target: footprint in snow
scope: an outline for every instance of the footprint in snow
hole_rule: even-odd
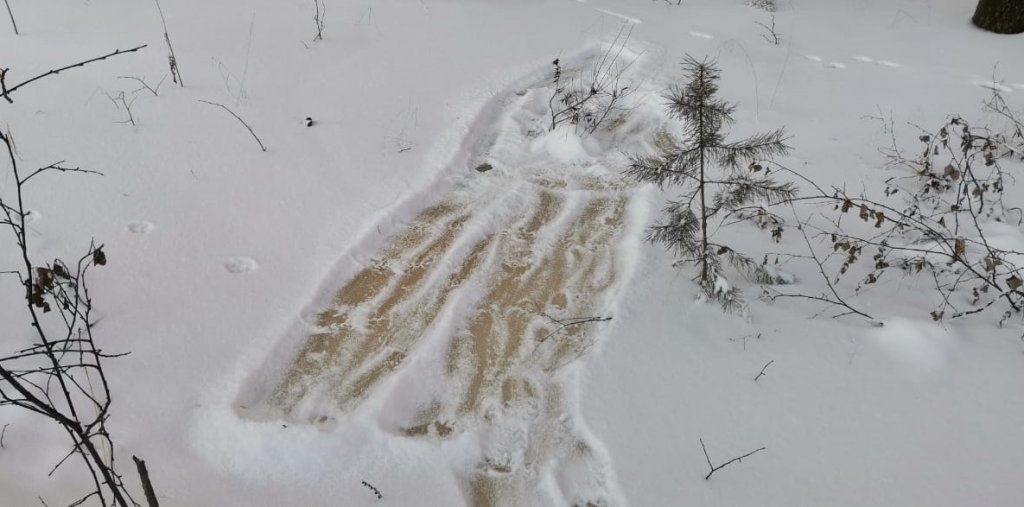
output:
[[[707,33],[696,31],[691,31],[690,30],[689,35],[696,38],[711,39],[715,38],[714,37],[713,35]]]
[[[229,272],[235,274],[244,274],[253,271],[259,267],[257,261],[249,257],[241,256],[233,257],[227,259],[224,264],[224,268]]]
[[[815,55],[805,55],[804,58],[812,62],[824,64],[822,65],[827,68],[838,69],[845,69],[846,65],[842,63],[838,62],[832,62],[824,63],[824,59],[822,57]]]
[[[151,222],[143,220],[140,220],[131,222],[127,226],[127,230],[134,234],[143,235],[148,234],[155,229],[155,225]]]
[[[1001,83],[989,80],[975,80],[971,83],[982,88],[994,91],[1003,92],[1012,92],[1013,88]]]
[[[885,67],[894,68],[900,67],[903,65],[889,60],[876,60],[868,56],[859,55],[851,57],[855,60],[862,63],[874,63]]]

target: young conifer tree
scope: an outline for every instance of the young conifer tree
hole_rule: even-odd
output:
[[[782,283],[782,279],[749,257],[713,240],[709,225],[721,224],[726,218],[742,215],[745,210],[761,209],[760,205],[779,203],[795,196],[796,188],[790,183],[780,183],[767,176],[767,170],[759,163],[788,153],[784,129],[756,135],[740,141],[726,142],[723,127],[732,123],[735,106],[716,97],[720,72],[713,60],[699,61],[687,54],[683,64],[688,83],[683,87],[672,86],[665,95],[670,116],[683,122],[683,138],[669,136],[656,155],[633,155],[627,174],[640,182],[653,183],[661,187],[674,186],[683,188],[682,196],[666,205],[663,219],[649,230],[648,241],[664,244],[678,259],[677,264],[694,264],[699,269],[695,279],[706,298],[719,302],[726,312],[746,309],[740,290],[729,282],[724,272],[725,265],[730,265],[754,283]]]

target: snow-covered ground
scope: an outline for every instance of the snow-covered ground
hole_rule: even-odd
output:
[[[679,79],[683,55],[717,57],[722,68],[721,97],[738,102],[736,137],[785,125],[795,150],[782,161],[824,185],[877,188],[887,176],[879,149],[891,141],[871,116],[893,117],[899,141],[912,146],[919,126],[939,125],[949,112],[984,121],[980,105],[995,85],[1016,109],[1024,107],[1024,36],[996,36],[970,26],[974,3],[960,0],[782,0],[776,15],[779,46],[762,39],[768,15],[737,0],[585,0],[327,0],[324,40],[314,42],[313,1],[165,1],[163,5],[185,88],[164,80],[157,97],[142,90],[133,105],[134,127],[108,97],[139,88],[132,75],[154,85],[168,74],[162,26],[154,4],[145,1],[39,2],[9,0],[23,34],[15,37],[0,15],[0,64],[14,83],[61,65],[142,43],[148,48],[38,81],[0,104],[0,127],[13,133],[23,165],[33,168],[62,160],[106,175],[49,175],[28,194],[32,249],[40,260],[81,254],[92,237],[105,244],[110,264],[91,273],[101,346],[132,355],[108,362],[118,463],[134,489],[131,455],[147,459],[162,505],[1021,505],[1024,494],[1024,348],[1019,321],[1000,328],[990,316],[939,325],[931,321],[918,283],[892,280],[857,300],[885,326],[813,316],[821,307],[798,301],[761,302],[748,286],[749,318],[725,315],[712,305],[695,302],[691,273],[674,269],[669,254],[642,242],[644,230],[670,194],[625,181],[626,154],[648,149],[656,131],[667,127],[660,92]],[[65,505],[89,487],[77,462],[46,475],[68,450],[64,435],[34,415],[1,408],[0,505]],[[570,128],[546,129],[553,59],[571,68],[600,57],[627,26],[631,110],[611,131],[580,137]],[[17,285],[6,281],[0,290],[1,354],[30,336]],[[378,268],[394,277],[355,302],[339,295]],[[312,336],[354,322],[336,358],[317,348]],[[541,311],[556,317],[611,316],[546,341],[554,325]],[[765,250],[766,234],[741,228],[731,232],[750,252]],[[718,471],[709,481],[701,438],[716,465],[763,446],[765,450]],[[199,100],[223,103],[243,117],[269,149],[264,153],[237,119]],[[0,271],[16,266],[15,249],[1,248]],[[373,315],[388,319],[384,333],[365,323]],[[1024,201],[1023,187],[1009,190],[1007,201]],[[10,176],[3,171],[0,191],[9,192]]]

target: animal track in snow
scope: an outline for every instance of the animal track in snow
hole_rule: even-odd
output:
[[[711,39],[715,38],[714,37],[713,35],[707,33],[696,31],[691,31],[690,30],[689,35],[696,38]]]
[[[823,58],[819,56],[815,55],[804,55],[804,58],[809,61],[821,64],[826,68],[837,69],[845,69],[846,65],[842,63],[838,62],[829,62],[825,63]]]
[[[249,257],[241,256],[229,257],[224,263],[224,268],[229,272],[235,274],[244,274],[253,271],[259,267],[257,261]]]
[[[859,55],[851,57],[855,60],[862,63],[872,63],[886,67],[893,68],[901,67],[903,65],[889,60],[877,60],[871,57],[862,55]]]
[[[989,80],[973,80],[972,84],[989,90],[1001,92],[1012,92],[1013,88],[1002,83]]]
[[[155,229],[155,225],[151,222],[143,220],[140,220],[131,222],[127,226],[127,230],[132,233],[142,235],[148,234]]]

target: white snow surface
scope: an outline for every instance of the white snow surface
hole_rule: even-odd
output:
[[[138,88],[131,75],[153,84],[167,74],[166,50],[155,4],[134,0],[42,2],[10,0],[22,34],[16,37],[0,15],[0,63],[14,83],[57,66],[145,43],[145,50],[51,76],[12,94],[13,104],[0,103],[0,127],[14,134],[22,164],[34,168],[61,160],[105,175],[48,174],[29,194],[31,251],[40,259],[79,255],[93,238],[104,244],[110,262],[90,275],[102,348],[132,354],[106,363],[115,399],[110,424],[121,472],[141,499],[130,456],[147,460],[161,506],[466,505],[470,497],[463,479],[482,457],[519,429],[471,427],[448,439],[412,438],[388,430],[445,381],[424,368],[439,351],[429,341],[356,409],[328,426],[244,417],[238,406],[273,377],[308,331],[309,318],[392,236],[424,209],[452,192],[521,191],[533,180],[620,181],[627,154],[648,149],[652,133],[666,127],[659,93],[678,79],[683,55],[717,57],[722,68],[721,97],[738,102],[734,137],[785,125],[795,150],[783,162],[825,185],[879,187],[887,175],[877,149],[890,141],[869,114],[895,117],[901,142],[911,146],[918,132],[905,124],[939,125],[950,112],[981,120],[980,103],[996,88],[1019,110],[1024,102],[1024,36],[996,36],[970,26],[974,3],[957,0],[783,0],[775,14],[782,44],[770,45],[760,36],[767,14],[738,0],[649,1],[645,0],[327,0],[325,40],[313,42],[312,1],[181,0],[162,3],[186,87],[164,80],[158,95],[137,94],[133,127],[107,96]],[[535,476],[536,500],[508,496],[497,504],[863,506],[1024,505],[1024,347],[1019,320],[1000,328],[992,317],[935,324],[921,295],[928,283],[892,280],[858,300],[883,326],[852,319],[811,318],[821,307],[800,301],[759,302],[757,287],[745,287],[751,310],[745,318],[722,314],[713,304],[697,302],[690,272],[674,268],[669,254],[641,239],[670,192],[628,184],[631,199],[615,257],[616,278],[600,311],[615,320],[590,327],[597,344],[558,375],[568,395],[568,422],[595,451],[590,461],[564,459]],[[613,131],[585,137],[564,126],[549,132],[544,122],[554,57],[576,65],[599,54],[625,23],[633,27],[627,49],[636,109]],[[89,489],[80,463],[71,460],[50,477],[46,474],[67,452],[66,436],[36,415],[0,407],[0,427],[7,425],[0,454],[0,506],[66,505]],[[0,277],[0,354],[31,337],[17,284]],[[767,449],[717,471],[710,480],[700,438],[716,465],[763,446]],[[264,153],[237,119],[199,99],[226,104],[247,121],[269,150]],[[741,246],[765,249],[767,234],[752,229],[734,233]],[[994,233],[1006,245],[1023,245],[1019,229],[1002,224]],[[18,266],[13,246],[2,243],[0,271]],[[496,225],[522,211],[512,205],[494,210]],[[11,178],[3,165],[0,189],[8,197]],[[1021,203],[1024,191],[1015,187],[1006,198]],[[815,290],[812,272],[795,273]],[[512,441],[507,460],[522,461]],[[361,481],[381,490],[379,500]]]

